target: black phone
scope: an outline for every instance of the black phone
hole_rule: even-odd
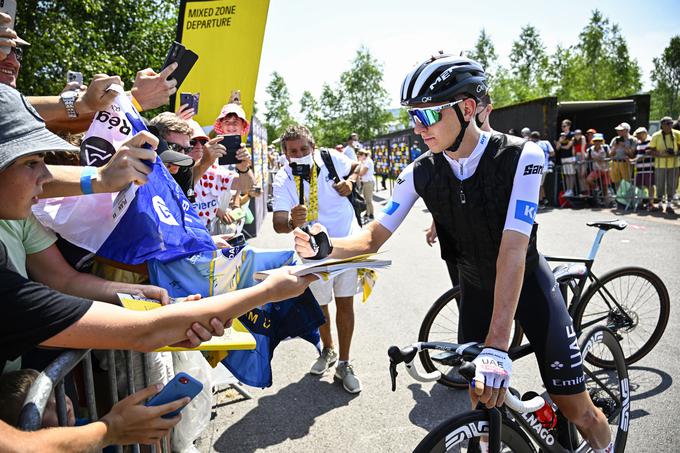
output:
[[[236,153],[241,146],[241,135],[228,135],[223,137],[219,144],[223,145],[226,149],[226,154],[220,157],[218,161],[219,165],[226,165],[237,164],[242,162],[236,158]]]
[[[198,55],[192,51],[186,48],[180,43],[174,41],[171,45],[162,68],[161,71],[174,62],[178,62],[178,67],[172,72],[168,78],[174,78],[177,82],[176,86],[178,89],[198,59]]]
[[[188,93],[184,92],[180,94],[180,105],[188,105],[189,108],[193,108],[195,116],[198,112],[198,108],[199,104],[200,93]]]

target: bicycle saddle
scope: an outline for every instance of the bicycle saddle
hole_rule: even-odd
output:
[[[590,226],[605,230],[606,231],[612,229],[621,230],[625,229],[629,224],[623,220],[615,219],[614,220],[604,221],[588,222],[587,225]]]

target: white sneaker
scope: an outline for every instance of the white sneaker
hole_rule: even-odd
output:
[[[334,349],[328,348],[324,348],[318,359],[315,361],[310,370],[310,373],[314,375],[322,375],[329,369],[337,362],[338,356]]]

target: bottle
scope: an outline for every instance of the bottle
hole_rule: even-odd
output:
[[[557,421],[557,417],[554,409],[551,403],[546,400],[543,406],[534,412],[532,413],[535,417],[541,424],[544,428],[549,429],[553,429],[556,425]],[[521,399],[525,402],[539,395],[534,392],[528,392],[523,395]]]

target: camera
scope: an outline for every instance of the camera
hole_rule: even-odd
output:
[[[305,178],[309,178],[311,174],[311,166],[307,164],[290,163],[290,166],[292,171],[292,175],[295,176]]]

